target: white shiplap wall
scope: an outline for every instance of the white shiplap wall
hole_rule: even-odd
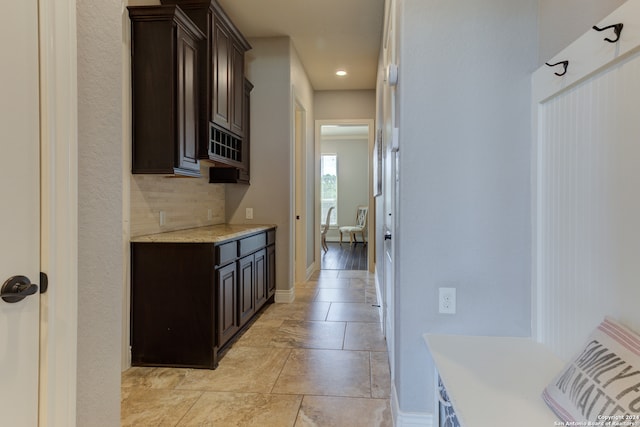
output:
[[[570,60],[570,71],[564,84],[557,77],[552,90],[546,80],[552,71],[545,67],[534,73],[534,96],[537,112],[536,165],[533,171],[536,175],[535,268],[535,329],[538,340],[548,345],[563,358],[569,358],[606,314],[640,332],[640,53],[637,48],[640,19],[640,2],[631,0],[620,9],[625,8],[623,37],[626,51],[618,45],[602,42],[602,35],[587,34],[588,44],[576,42],[556,57]],[[589,45],[596,51],[590,58],[610,50],[604,63],[581,69],[581,58],[589,55]],[[603,22],[617,23],[620,12]]]

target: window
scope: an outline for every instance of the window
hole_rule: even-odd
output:
[[[337,194],[338,190],[337,185],[337,154],[321,154],[321,222],[325,221],[327,213],[330,207],[334,207],[330,220],[330,225],[337,225],[337,219],[338,201]]]

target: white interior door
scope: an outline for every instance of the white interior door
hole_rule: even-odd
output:
[[[10,277],[19,275],[28,277],[32,282],[39,283],[40,226],[39,169],[39,89],[38,56],[38,16],[36,0],[4,2],[0,28],[0,40],[3,64],[0,68],[0,191],[2,204],[0,210],[0,283],[4,283]],[[8,426],[38,426],[39,316],[39,291],[18,302],[10,303],[0,299],[0,424]],[[14,292],[23,292],[23,286],[17,286]]]
[[[304,124],[304,111],[298,103],[295,103],[294,136],[294,149],[295,187],[294,202],[295,210],[294,214],[295,220],[294,256],[295,274],[294,273],[295,283],[303,283],[306,279],[306,261],[307,257],[306,248],[305,225],[307,221],[305,213],[306,200],[304,192],[306,187],[304,179],[304,161],[305,157]]]
[[[383,315],[384,331],[387,342],[389,356],[391,375],[393,379],[395,377],[394,352],[395,338],[394,334],[395,298],[395,251],[393,238],[395,234],[396,200],[396,154],[388,151],[385,159],[384,208],[385,217],[384,232],[384,286]]]
[[[398,212],[399,183],[397,151],[394,147],[393,138],[399,136],[394,132],[396,125],[396,95],[395,86],[385,82],[382,93],[383,129],[384,152],[383,163],[383,205],[384,259],[383,323],[389,357],[391,378],[395,379],[395,310],[396,266],[395,259],[398,229],[396,220]],[[395,48],[395,2],[391,0],[388,5],[384,50],[385,60],[385,66],[396,63]]]

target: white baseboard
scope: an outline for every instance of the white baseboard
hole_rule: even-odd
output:
[[[308,281],[314,272],[315,270],[316,263],[314,262],[307,268],[306,273],[306,281]]]
[[[392,384],[391,397],[391,409],[394,422],[394,427],[437,427],[434,423],[434,419],[433,414],[429,413],[404,412],[400,411],[398,401],[396,389],[394,384]]]
[[[289,290],[276,290],[274,298],[275,303],[292,303],[295,299],[295,289],[291,289]]]
[[[383,295],[381,291],[382,290],[381,286],[382,286],[378,278],[378,272],[377,263],[374,268],[374,276],[375,280],[376,294],[378,297],[378,302],[379,304],[378,309],[378,313],[381,325],[382,330],[384,331],[384,327],[383,322],[384,322],[383,311],[383,300],[382,302],[379,295]]]

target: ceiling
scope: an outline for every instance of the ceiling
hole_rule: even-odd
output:
[[[246,38],[289,36],[299,56],[314,89],[319,90],[342,90],[375,89],[377,66],[382,34],[385,0],[218,0],[221,5]],[[334,74],[339,68],[348,71],[347,77],[339,77]]]

